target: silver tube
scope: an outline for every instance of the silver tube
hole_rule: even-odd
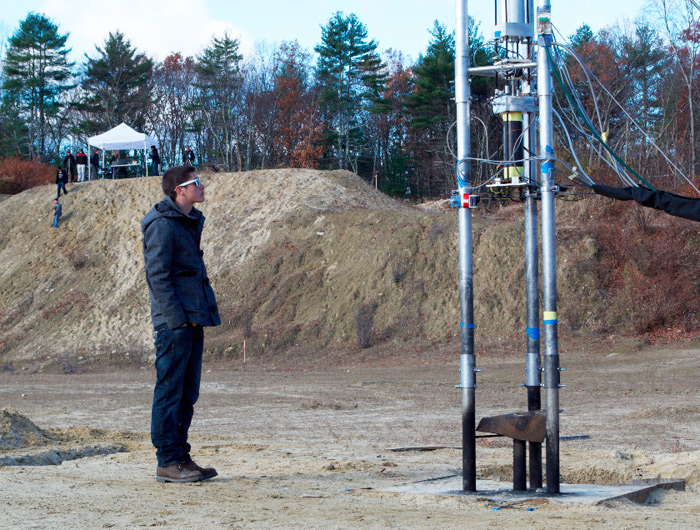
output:
[[[461,347],[460,361],[462,398],[463,478],[463,491],[476,491],[475,382],[474,328],[473,315],[473,279],[472,216],[469,208],[459,208],[459,240]],[[457,180],[460,196],[471,191],[470,158],[470,105],[468,18],[468,0],[456,0],[456,30],[455,95],[457,119]]]
[[[536,161],[532,160],[525,164],[524,168],[526,181],[531,185],[526,189],[525,202],[525,241],[526,263],[526,317],[527,333],[526,386],[539,388],[541,381],[540,375],[541,369],[540,349],[539,276],[538,265],[539,261],[538,242],[538,214],[535,193],[538,180]],[[524,128],[524,141],[530,153],[536,152],[536,133],[531,114],[525,112],[523,116]],[[530,81],[524,81],[522,87],[524,93],[530,93]]]
[[[497,3],[497,10],[496,14],[498,23],[525,23],[529,22],[526,2],[522,0],[499,0]]]
[[[540,22],[537,57],[538,67],[537,85],[538,89],[540,137],[539,155],[543,162],[541,168],[542,224],[542,256],[545,354],[544,358],[545,376],[546,434],[546,487],[548,493],[560,493],[559,438],[559,361],[557,331],[556,241],[555,240],[555,196],[552,105],[552,76],[548,59],[548,52],[551,45],[551,33],[542,33],[546,30]],[[538,19],[551,12],[550,0],[538,0]]]
[[[541,410],[541,369],[539,313],[538,242],[538,221],[537,204],[534,196],[534,187],[529,187],[526,192],[525,205],[525,239],[526,261],[526,320],[527,324],[526,383],[528,406],[528,411]],[[542,443],[529,442],[529,467],[530,485],[532,489],[542,488]]]
[[[538,244],[538,215],[536,202],[532,190],[528,190],[525,200],[525,240],[526,262],[526,319],[527,331],[526,386],[539,389],[541,381],[540,377],[541,367],[540,350],[539,289],[538,266],[539,261]]]
[[[514,62],[510,63],[506,63],[488,66],[470,67],[469,70],[470,75],[486,74],[517,69],[527,69],[536,67],[538,63],[530,62]]]

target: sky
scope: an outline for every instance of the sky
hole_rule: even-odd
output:
[[[103,45],[110,31],[120,30],[138,50],[159,61],[176,50],[187,56],[197,55],[207,46],[213,35],[221,36],[226,30],[232,37],[240,39],[242,53],[251,53],[263,43],[272,47],[284,41],[296,40],[310,51],[321,41],[321,29],[337,10],[347,15],[353,12],[367,28],[369,38],[376,41],[380,52],[391,48],[402,52],[405,57],[414,60],[425,51],[431,38],[429,31],[436,19],[453,30],[455,15],[455,0],[306,0],[295,2],[287,0],[124,0],[108,4],[100,0],[4,0],[0,14],[0,40],[5,41],[19,27],[19,23],[32,11],[45,14],[59,26],[59,32],[70,34],[67,44],[72,50],[72,60],[83,63],[85,53],[92,57],[98,56],[94,45]],[[571,0],[551,0],[553,23],[563,36],[569,37],[585,22],[595,31],[624,20],[633,21],[642,11],[646,0],[588,0],[575,2]],[[492,37],[494,0],[472,0],[468,5],[469,14],[481,23],[480,30],[487,40]]]

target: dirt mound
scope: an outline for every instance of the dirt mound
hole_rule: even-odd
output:
[[[13,409],[4,408],[0,410],[0,450],[15,450],[30,447],[44,446],[55,441],[51,434],[35,425],[32,421]]]
[[[67,460],[73,460],[98,455],[104,455],[127,451],[138,446],[144,438],[142,434],[85,427],[74,427],[63,429],[41,429],[28,418],[16,410],[5,408],[0,411],[0,466],[14,466],[19,465],[28,466],[58,465]]]
[[[207,356],[240,357],[245,339],[249,362],[295,358],[302,346],[312,362],[331,354],[337,357],[374,345],[388,355],[395,351],[419,351],[449,345],[458,349],[460,331],[457,218],[445,201],[414,207],[381,194],[348,171],[274,170],[204,176],[208,200],[201,206],[207,220],[202,246],[219,303],[223,325],[207,333]],[[149,304],[142,259],[140,221],[162,194],[159,177],[75,183],[62,201],[65,214],[58,229],[51,227],[53,185],[32,189],[0,202],[0,361],[41,364],[58,358],[67,372],[93,359],[128,358],[142,361],[153,354]],[[517,206],[478,214],[474,222],[475,313],[481,347],[504,352],[525,341],[524,236],[521,209]],[[559,291],[566,294],[559,309],[562,334],[591,325],[601,318],[599,272],[594,265],[598,247],[584,229],[566,227],[558,251]]]
[[[112,181],[108,180],[74,184],[62,200],[64,215],[58,230],[51,226],[54,186],[37,187],[0,203],[0,259],[3,263],[0,279],[0,350],[3,359],[31,359],[51,357],[91,357],[150,351],[152,339],[147,292],[141,252],[140,219],[162,196],[159,177]],[[215,279],[225,272],[236,278],[238,269],[263,249],[273,234],[284,231],[287,221],[301,215],[335,213],[356,209],[406,209],[402,205],[373,190],[352,173],[297,170],[282,170],[206,176],[208,200],[202,208],[208,220],[203,246],[211,275]],[[225,306],[230,294],[216,285],[219,299]]]

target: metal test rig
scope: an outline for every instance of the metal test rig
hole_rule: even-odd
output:
[[[550,494],[560,493],[559,440],[559,403],[560,369],[558,345],[554,198],[560,191],[555,184],[555,164],[553,144],[552,76],[548,59],[552,40],[551,5],[547,0],[523,0],[495,0],[494,39],[502,53],[492,66],[470,67],[468,32],[468,0],[456,0],[456,42],[455,87],[457,118],[457,154],[456,175],[459,188],[451,203],[458,208],[459,240],[461,345],[459,386],[462,396],[463,492],[476,492],[476,429],[513,437],[513,488],[517,491],[527,490],[527,470],[529,466],[530,489],[542,488],[542,441],[546,443],[546,491]],[[475,419],[476,358],[474,344],[473,263],[472,210],[479,202],[471,181],[470,124],[470,75],[497,75],[504,80],[504,89],[496,93],[492,100],[493,111],[503,119],[503,171],[489,185],[495,193],[508,193],[517,188],[524,201],[527,327],[526,382],[528,411],[483,419],[477,428]],[[542,210],[543,334],[540,330],[540,308],[538,270],[538,200]],[[541,408],[541,386],[545,391],[545,408]],[[541,335],[544,340],[544,357],[540,351]]]

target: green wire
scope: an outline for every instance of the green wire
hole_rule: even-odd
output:
[[[545,47],[549,62],[556,81],[563,90],[570,104],[572,105],[579,116],[585,123],[593,135],[612,156],[624,167],[628,170],[642,182],[652,190],[657,191],[653,186],[642,177],[621,159],[607,144],[599,135],[595,129],[590,123],[590,121],[580,108],[562,81],[559,75],[558,70],[552,58],[548,47]]]

